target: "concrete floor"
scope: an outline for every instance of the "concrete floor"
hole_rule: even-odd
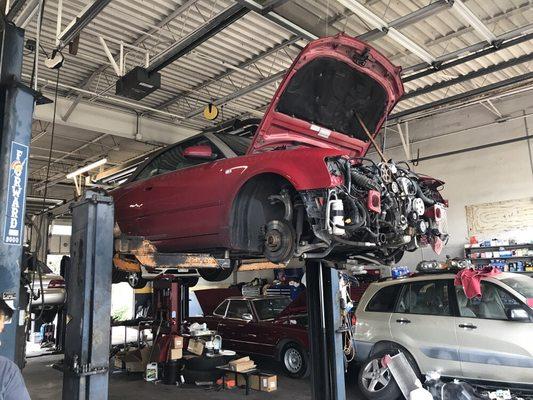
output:
[[[278,374],[278,388],[276,392],[267,393],[252,391],[249,396],[245,396],[244,389],[239,389],[216,391],[193,387],[181,388],[145,382],[140,374],[115,373],[111,375],[110,384],[109,400],[141,399],[146,400],[155,400],[181,398],[193,400],[218,400],[235,399],[260,400],[264,399],[279,400],[311,400],[310,383],[308,379],[301,380],[291,379],[282,375],[277,365],[269,359],[264,360],[256,360],[262,370],[271,371]],[[23,375],[32,400],[56,400],[61,399],[62,383],[62,374],[50,366],[60,360],[63,356],[47,356],[30,358],[26,367],[23,371]],[[355,385],[355,372],[351,371],[347,376],[347,398],[351,400],[363,400]]]

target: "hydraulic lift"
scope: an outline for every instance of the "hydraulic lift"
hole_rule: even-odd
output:
[[[346,400],[345,379],[345,364],[344,359],[339,278],[339,272],[335,269],[326,267],[318,260],[307,260],[306,265],[306,286],[308,321],[308,330],[310,347],[312,396],[313,400]]]
[[[14,311],[12,322],[6,325],[4,331],[0,336],[1,343],[0,354],[14,361],[20,366],[24,364],[25,334],[25,297],[21,289],[21,267],[28,164],[29,160],[29,147],[31,136],[32,117],[36,93],[20,81],[24,46],[24,31],[8,21],[4,20],[2,14],[0,24],[0,169],[0,295]]]

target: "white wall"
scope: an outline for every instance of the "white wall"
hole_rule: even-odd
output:
[[[412,267],[422,259],[443,259],[446,254],[454,257],[463,255],[463,246],[468,237],[465,210],[465,206],[475,204],[524,198],[533,196],[533,174],[529,151],[533,151],[533,140],[514,143],[421,162],[414,170],[446,181],[443,195],[449,202],[448,218],[451,237],[441,256],[437,257],[429,247],[404,256],[401,263]],[[421,157],[514,138],[526,135],[526,118],[522,117],[496,123],[497,116],[478,104],[464,109],[442,113],[436,116],[410,122],[409,129],[412,156],[415,157],[419,148]],[[493,101],[504,116],[515,117],[533,113],[533,92]],[[406,159],[398,134],[390,130],[387,134],[386,157],[398,160]],[[529,135],[533,135],[533,116],[527,116]]]

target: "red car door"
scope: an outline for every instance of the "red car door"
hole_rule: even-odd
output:
[[[223,325],[221,330],[219,330],[223,339],[223,348],[231,349],[238,352],[249,353],[257,353],[255,338],[252,336],[254,326],[258,323],[254,317],[248,300],[232,299],[230,302],[225,319],[219,325]],[[251,320],[247,319],[251,316]]]
[[[224,158],[224,154],[207,139],[200,136],[173,146],[148,163],[136,178],[143,181],[137,190],[139,201],[142,205],[141,220],[147,227],[141,229],[147,238],[155,243],[159,250],[179,251],[181,249],[201,248],[209,245],[210,241],[216,240],[220,224],[220,200],[216,193],[217,189],[217,175],[218,163]],[[210,146],[212,153],[212,159],[187,156],[187,149],[199,147]]]

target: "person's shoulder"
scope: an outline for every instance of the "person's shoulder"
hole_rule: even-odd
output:
[[[11,360],[4,356],[0,356],[0,370],[4,372],[5,374],[5,371],[19,371],[19,369],[17,365]]]

